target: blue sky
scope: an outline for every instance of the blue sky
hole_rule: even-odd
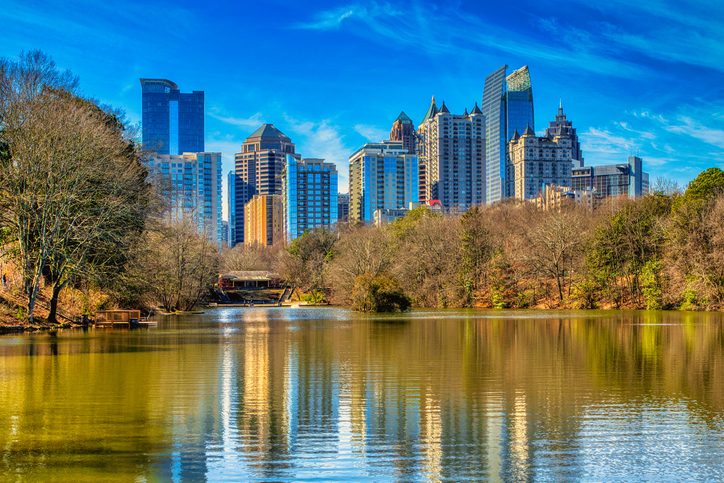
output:
[[[481,101],[485,76],[505,63],[511,71],[528,64],[533,84],[536,130],[540,133],[555,116],[560,101],[581,138],[586,166],[624,162],[628,155],[639,153],[652,180],[663,176],[684,184],[708,167],[724,167],[724,5],[721,0],[670,1],[653,0],[473,2],[366,1],[308,2],[286,0],[253,2],[125,2],[4,0],[0,15],[0,56],[15,58],[21,51],[38,48],[51,55],[58,65],[79,75],[84,93],[126,111],[131,122],[141,122],[140,77],[164,77],[177,83],[183,92],[206,91],[206,149],[223,153],[225,173],[233,168],[233,155],[245,138],[264,122],[272,123],[290,137],[303,157],[321,157],[339,164],[341,192],[347,189],[347,157],[365,142],[387,139],[392,123],[403,109],[418,124],[433,96],[457,114]]]

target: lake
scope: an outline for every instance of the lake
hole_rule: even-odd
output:
[[[724,481],[724,317],[718,313],[619,311],[536,311],[418,310],[398,315],[364,315],[337,308],[218,308],[201,315],[161,318],[157,328],[134,330],[90,329],[0,336],[0,481],[126,482],[276,481],[551,481]]]

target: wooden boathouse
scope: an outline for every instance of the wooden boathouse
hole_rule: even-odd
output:
[[[138,326],[139,322],[141,318],[139,310],[107,310],[96,312],[95,321],[95,326],[98,327],[123,328],[129,328],[133,326]]]

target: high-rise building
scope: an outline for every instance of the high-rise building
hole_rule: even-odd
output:
[[[235,155],[235,238],[234,243],[241,243],[245,241],[245,205],[256,195],[282,195],[282,175],[285,165],[285,159],[288,154],[300,160],[300,156],[295,154],[295,146],[289,138],[271,124],[264,124],[247,138],[241,147],[241,152]]]
[[[227,220],[222,219],[220,232],[222,237],[222,242],[225,243],[228,247],[229,239],[229,224]]]
[[[516,130],[520,133],[529,125],[535,131],[532,88],[529,71],[527,65],[506,76],[508,66],[504,65],[486,77],[482,105],[482,111],[486,118],[486,203],[491,204],[511,195],[506,192],[505,170],[506,146]]]
[[[558,131],[553,136],[549,133],[543,137],[537,137],[529,125],[520,136],[516,130],[507,147],[507,158],[505,178],[507,185],[506,192],[517,199],[526,200],[537,198],[545,187],[552,187],[571,188],[571,172],[572,168],[571,155],[571,142],[563,126],[559,126]]]
[[[163,199],[167,202],[167,214],[169,221],[176,222],[184,220],[192,220],[197,223],[199,232],[205,234],[211,239],[216,240],[221,244],[226,237],[222,232],[221,216],[222,180],[222,153],[211,153],[199,152],[180,155],[156,155],[147,162],[151,183],[155,185]]]
[[[338,216],[337,190],[338,186],[338,173],[334,163],[328,163],[321,159],[305,159],[300,161],[288,154],[285,168],[282,201],[283,208],[284,230],[287,241],[291,241],[302,235],[306,229],[323,228],[330,228],[337,222]]]
[[[417,137],[414,125],[411,119],[402,111],[393,124],[390,135],[390,140],[395,141],[401,141],[408,154],[417,154]]]
[[[409,203],[419,201],[419,162],[417,156],[408,154],[401,141],[384,141],[380,143],[368,143],[354,153],[349,159],[350,170],[349,185],[349,221],[373,222],[373,216],[376,209],[405,209]]]
[[[349,193],[338,193],[338,214],[337,221],[345,223],[349,221]]]
[[[571,139],[571,158],[575,167],[580,167],[584,165],[584,160],[583,155],[577,135],[576,130],[572,125],[572,122],[567,120],[562,108],[562,103],[561,101],[555,120],[549,123],[549,126],[546,130],[547,134],[551,137],[555,136],[561,126],[565,134]]]
[[[631,198],[636,198],[648,195],[649,174],[642,171],[642,158],[635,156],[629,156],[626,164],[581,167],[572,168],[572,186],[574,190],[592,190],[602,197],[613,197],[625,195]]]
[[[282,213],[282,204],[281,195],[254,195],[252,199],[245,205],[245,245],[249,246],[260,245],[270,246],[282,239],[283,226]]]
[[[421,164],[425,167],[422,171],[424,178],[424,197],[421,201],[439,200],[446,211],[463,212],[475,205],[479,205],[485,203],[485,118],[476,104],[469,114],[466,108],[462,115],[452,115],[444,102],[438,111],[433,101],[423,124],[419,126]]]
[[[417,153],[420,158],[419,167],[419,190],[420,200],[426,200],[431,199],[431,194],[427,185],[427,169],[425,160],[428,156],[426,149],[427,147],[425,141],[426,137],[427,121],[434,118],[438,112],[434,96],[432,96],[431,104],[417,129],[417,139],[418,143],[417,148]]]
[[[235,192],[236,184],[236,175],[235,171],[229,171],[227,178],[227,203],[228,229],[227,242],[229,247],[231,248],[235,245],[236,235],[236,204],[235,206],[236,198]]]
[[[142,89],[142,143],[160,154],[179,155],[188,152],[205,152],[204,135],[204,91],[194,91],[190,93],[181,93],[175,83],[165,79],[150,79],[140,78]]]

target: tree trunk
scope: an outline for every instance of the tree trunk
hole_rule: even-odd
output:
[[[49,309],[48,322],[50,323],[57,324],[57,310],[59,295],[64,285],[65,284],[55,284],[52,289],[52,294],[49,305]]]

